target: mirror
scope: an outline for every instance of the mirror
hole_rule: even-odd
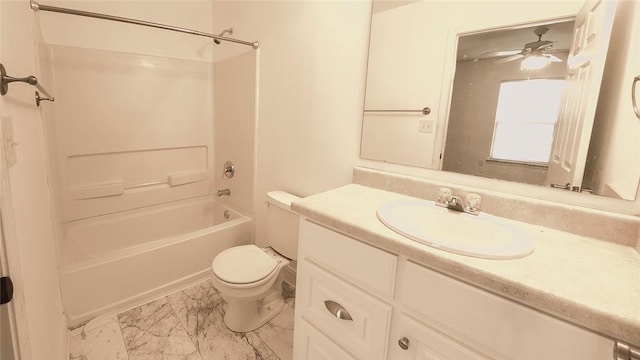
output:
[[[564,188],[568,182],[570,190],[628,200],[635,199],[640,177],[639,147],[637,139],[626,134],[639,134],[640,123],[615,109],[619,102],[627,94],[618,90],[627,86],[618,69],[625,66],[628,49],[625,32],[632,28],[622,14],[633,13],[633,4],[619,3],[609,46],[599,51],[605,74],[601,86],[587,85],[583,91],[584,104],[592,104],[593,124],[564,125],[557,119],[575,112],[575,119],[581,113],[564,104],[580,102],[561,92],[576,94],[576,86],[572,76],[581,65],[570,67],[567,62],[577,61],[570,46],[577,41],[573,26],[582,23],[579,13],[584,3],[577,1],[545,3],[543,10],[537,2],[470,2],[461,7],[452,2],[423,0],[419,1],[374,1],[360,158],[543,186]],[[582,137],[579,159],[570,165],[575,175],[569,180],[554,180],[557,174],[553,162],[562,146],[554,145],[552,140],[581,137],[574,131],[570,136],[568,128],[589,128]],[[523,60],[540,54],[550,62],[542,69],[523,69]],[[533,87],[534,83],[545,84],[543,90],[521,96],[523,89]],[[421,109],[430,107],[431,114],[423,116]],[[571,161],[562,160],[560,169]]]

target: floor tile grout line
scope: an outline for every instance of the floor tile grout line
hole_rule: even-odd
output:
[[[198,342],[194,342],[194,338],[192,336],[189,332],[182,320],[176,311],[172,303],[169,299],[170,294],[166,298],[166,300],[170,307],[173,314],[176,318],[177,319],[179,324],[189,338],[190,341],[196,350],[200,358],[200,359],[204,359],[202,354],[200,351],[199,340]],[[171,295],[175,295],[179,292],[184,292],[184,289],[171,294]],[[195,335],[197,340],[197,331]]]
[[[122,327],[122,325],[118,316],[120,313],[114,315],[115,321],[117,325],[119,332],[119,334],[122,340],[122,344],[124,345],[124,349],[126,356],[127,360],[130,358],[129,350],[125,341],[123,332]]]

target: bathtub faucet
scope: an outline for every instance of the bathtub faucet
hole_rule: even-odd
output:
[[[230,189],[226,188],[228,189],[222,189],[217,191],[217,196],[219,197],[226,196],[230,196],[231,194],[231,193]]]

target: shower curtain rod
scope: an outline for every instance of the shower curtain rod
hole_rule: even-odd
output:
[[[259,42],[250,42],[227,37],[220,36],[194,30],[173,26],[156,23],[134,19],[104,14],[71,9],[40,4],[34,0],[30,0],[30,7],[35,12],[40,11],[47,11],[81,16],[121,22],[138,25],[163,29],[211,38],[215,40],[227,41],[250,46],[257,50],[259,46]]]

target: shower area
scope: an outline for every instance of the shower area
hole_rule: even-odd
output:
[[[63,303],[71,327],[102,314],[125,310],[208,278],[212,259],[221,251],[229,247],[254,242],[255,132],[257,121],[258,42],[237,40],[232,25],[217,21],[213,2],[105,2],[32,3],[38,33],[38,80],[56,100],[52,102],[41,101],[40,106],[45,134],[49,179],[54,207],[57,260]],[[234,162],[234,177],[224,171],[226,161]]]

